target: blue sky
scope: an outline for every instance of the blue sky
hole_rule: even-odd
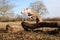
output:
[[[47,17],[60,17],[60,0],[40,0],[42,1],[43,1],[49,13],[44,16],[44,15],[42,16]],[[25,8],[30,6],[28,5],[32,2],[39,1],[39,0],[13,0],[10,2],[16,5],[15,9],[14,7],[14,11],[16,14],[20,14],[20,12]]]
[[[49,12],[50,13],[46,16],[48,17],[60,17],[60,0],[43,0],[45,5],[47,8]]]
[[[10,2],[16,5],[16,7],[14,9],[15,13],[19,13],[25,8],[30,6],[28,5],[32,2],[37,1],[35,0],[16,0],[14,1],[14,0]]]

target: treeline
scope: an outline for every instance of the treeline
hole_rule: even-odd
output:
[[[28,19],[24,19],[19,17],[13,18],[4,18],[0,17],[0,22],[12,22],[21,21],[25,20],[28,21],[34,21],[36,20]],[[45,18],[47,19],[42,19],[45,21],[60,21],[60,18]]]
[[[10,22],[21,21],[22,19],[21,18],[17,19],[19,18],[1,18],[0,16],[0,22]]]
[[[12,3],[11,4],[9,0],[0,0],[0,22],[4,22],[13,21],[21,20],[20,15],[15,15],[14,11],[13,10],[14,7],[15,9],[16,5]],[[13,0],[11,0],[11,1],[12,1]]]
[[[60,21],[60,18],[45,18],[47,19],[42,19],[45,21]]]

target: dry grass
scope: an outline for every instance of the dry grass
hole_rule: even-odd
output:
[[[1,28],[5,29],[7,24],[9,24],[11,26],[19,26],[22,31],[23,29],[21,25],[21,22],[0,22],[0,28]]]
[[[23,30],[22,26],[21,25],[21,21],[17,22],[0,22],[0,28],[1,28],[5,29],[7,24],[11,25],[12,26],[19,26],[21,31],[22,30]],[[35,23],[33,20],[32,22],[28,22],[30,23]],[[25,21],[27,22],[29,21]]]
[[[18,31],[20,32],[12,33],[0,33],[0,40],[60,40],[60,36],[52,35],[46,34],[39,32],[30,32],[22,31]]]
[[[22,22],[0,22],[0,28],[1,30],[0,31],[2,31],[0,34],[0,40],[60,40],[60,35],[59,37],[60,34],[56,35],[52,35],[46,34],[39,32],[31,32],[21,31],[22,29],[23,31],[23,29],[20,23]],[[7,24],[11,25],[12,26],[13,25],[21,27],[20,28],[20,31],[15,33],[4,33],[4,30]],[[31,22],[29,23],[33,23],[35,22]]]

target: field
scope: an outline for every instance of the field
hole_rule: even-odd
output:
[[[11,25],[12,26],[19,26],[22,31],[24,29],[22,28],[20,23],[22,22],[0,22],[0,28],[1,28],[5,29],[7,24]]]
[[[60,40],[60,34],[53,35],[45,33],[39,32],[31,32],[33,31],[29,32],[25,31],[24,30],[21,25],[20,23],[21,23],[21,21],[19,22],[0,22],[0,31],[1,31],[3,32],[0,32],[0,40]],[[4,29],[4,31],[7,24],[11,25],[12,26],[19,26],[20,27],[20,31],[15,33],[4,33],[2,30]],[[30,23],[35,23],[33,22],[32,22]]]

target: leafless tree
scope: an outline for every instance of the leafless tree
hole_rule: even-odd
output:
[[[30,8],[34,10],[35,10],[41,14],[49,13],[48,12],[48,11],[46,7],[42,1],[36,1],[38,2],[34,2],[30,4]]]
[[[7,14],[10,10],[11,12],[12,7],[13,9],[15,5],[13,5],[9,4],[9,1],[7,0],[0,0],[0,10],[1,14],[3,17],[7,17]]]
[[[15,6],[15,4],[10,4],[9,2],[11,1],[7,0],[0,0],[0,15],[4,21],[6,18],[10,18],[7,16],[13,17],[11,16],[15,13],[12,13],[12,8],[16,7]],[[9,15],[8,16],[8,14],[9,14]]]

